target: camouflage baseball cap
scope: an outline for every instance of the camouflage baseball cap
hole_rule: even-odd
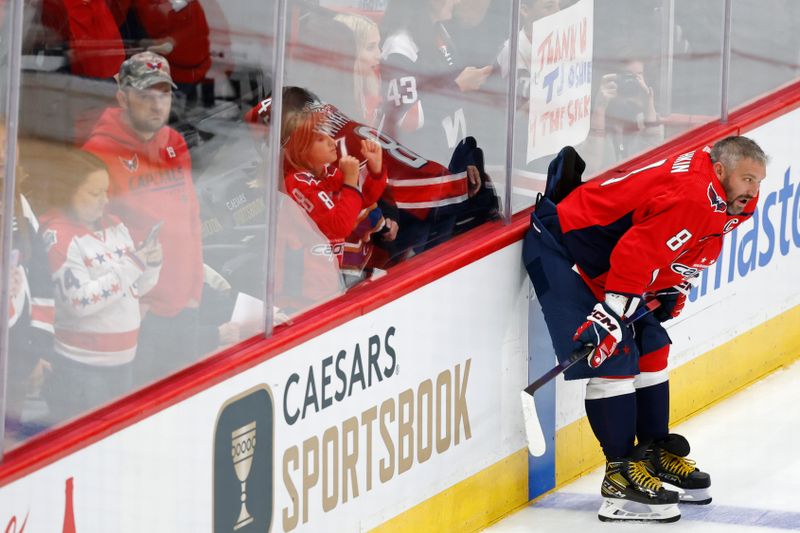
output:
[[[169,83],[173,88],[177,88],[173,82],[170,73],[170,69],[168,61],[163,57],[152,52],[141,52],[130,57],[121,64],[120,70],[118,76],[118,82],[120,87],[130,86],[140,90],[148,88],[159,83]]]

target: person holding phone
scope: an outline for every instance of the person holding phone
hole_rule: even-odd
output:
[[[52,372],[45,391],[51,415],[60,422],[102,405],[128,392],[132,386],[132,363],[136,354],[141,320],[140,297],[156,286],[163,258],[162,248],[155,234],[136,246],[125,224],[117,217],[107,212],[109,175],[103,161],[89,153],[73,151],[59,159],[59,165],[53,168],[52,181],[49,185],[49,209],[42,218],[42,236],[47,248],[48,259],[55,290],[55,353],[52,363]]]
[[[142,242],[155,225],[164,222],[157,236],[163,247],[164,262],[157,285],[142,298],[143,316],[134,371],[136,385],[144,385],[198,360],[209,347],[200,336],[199,310],[204,280],[199,204],[192,177],[192,165],[188,148],[181,134],[167,125],[172,105],[173,82],[169,64],[165,58],[152,52],[143,52],[132,56],[119,67],[117,99],[120,106],[105,111],[84,148],[104,161],[110,174],[109,211],[119,217],[129,229],[135,242]]]

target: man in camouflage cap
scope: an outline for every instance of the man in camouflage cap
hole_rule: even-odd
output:
[[[110,174],[109,211],[120,217],[128,228],[135,243],[142,243],[152,234],[157,234],[163,250],[163,263],[158,284],[139,300],[144,314],[139,332],[137,353],[133,362],[136,385],[143,385],[195,361],[200,353],[198,342],[198,309],[203,281],[203,264],[200,234],[199,206],[192,179],[191,158],[186,144],[180,133],[166,125],[170,114],[173,84],[167,59],[152,52],[141,52],[123,62],[117,75],[119,108],[106,109],[83,148],[104,160]]]
[[[172,89],[177,88],[171,78],[169,64],[165,58],[152,52],[142,52],[131,57],[122,63],[117,78],[119,89],[117,96],[117,100],[121,108],[126,112],[123,117],[143,138],[148,139],[167,123],[172,103]]]
[[[177,88],[171,77],[169,64],[165,58],[153,52],[147,51],[134,55],[122,63],[117,78],[120,87],[130,86],[139,90],[143,90],[159,83],[168,83],[173,89]]]

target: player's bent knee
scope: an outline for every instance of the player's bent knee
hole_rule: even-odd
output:
[[[602,378],[600,377],[590,378],[587,384],[586,395],[586,400],[594,400],[615,397],[635,393],[634,382],[634,377],[613,378]]]

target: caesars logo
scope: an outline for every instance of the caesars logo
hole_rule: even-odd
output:
[[[271,529],[273,501],[273,467],[274,413],[271,392],[264,384],[227,401],[218,414],[214,435],[213,484],[213,533],[237,532],[242,533],[255,532],[266,533]]]
[[[287,427],[307,421],[305,438],[275,454],[280,460],[281,489],[288,496],[279,510],[283,531],[291,531],[310,520],[317,524],[321,516],[355,499],[381,485],[390,483],[404,473],[470,439],[472,435],[467,400],[471,359],[410,379],[404,377],[402,386],[397,387],[400,371],[395,327],[389,327],[384,333],[372,335],[363,342],[329,352],[309,366],[290,374],[284,386],[281,411]],[[327,415],[326,411],[347,401],[350,415]],[[384,387],[391,381],[399,393],[387,394]]]

